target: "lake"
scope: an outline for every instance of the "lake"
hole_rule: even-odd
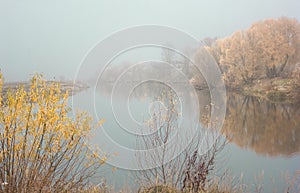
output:
[[[219,176],[226,172],[227,178],[236,177],[232,180],[235,184],[242,176],[242,182],[249,188],[255,192],[255,187],[263,186],[263,192],[271,192],[275,190],[282,192],[287,184],[285,181],[296,172],[300,170],[300,104],[275,104],[255,97],[243,96],[237,93],[231,92],[227,92],[226,116],[219,134],[227,139],[228,143],[218,156],[217,160],[215,173]],[[150,82],[135,86],[134,90],[129,91],[125,83],[121,87],[116,87],[109,83],[104,83],[74,96],[73,101],[73,108],[87,110],[97,119],[103,118],[106,120],[102,127],[104,134],[97,133],[92,143],[101,145],[102,150],[112,155],[109,159],[109,163],[98,173],[105,177],[108,184],[112,185],[117,190],[126,186],[133,190],[137,189],[134,172],[132,170],[122,169],[126,166],[131,167],[129,162],[133,163],[131,155],[136,147],[135,133],[143,122],[151,117],[151,107],[157,99],[157,97],[166,85]],[[208,128],[209,124],[207,121],[210,117],[213,104],[210,98],[210,90],[196,90],[197,97],[199,104],[198,121],[200,128]],[[190,111],[186,109],[181,113],[185,113],[190,117],[197,113],[192,106],[188,106]],[[123,149],[129,149],[133,150],[130,152]],[[187,102],[191,105],[191,101]],[[118,168],[120,165],[124,167]],[[113,170],[117,167],[116,171]]]

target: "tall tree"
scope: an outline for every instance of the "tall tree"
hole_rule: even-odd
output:
[[[249,29],[236,32],[232,35],[223,39],[219,39],[209,47],[209,51],[217,61],[223,71],[225,82],[232,84],[250,83],[255,79],[267,77],[270,78],[287,75],[290,75],[295,65],[300,62],[300,24],[297,20],[284,17],[276,19],[268,19],[253,24]]]
[[[263,63],[266,70],[266,75],[269,77],[277,77],[283,75],[284,72],[287,65],[293,65],[299,62],[299,55],[300,51],[299,47],[300,43],[300,23],[295,19],[291,19],[284,17],[276,19],[270,19],[255,23],[251,27],[247,32],[251,36],[256,43],[256,53],[259,60]]]
[[[219,49],[220,54],[219,58],[219,62],[222,67],[224,75],[225,80],[233,84],[246,83],[250,83],[259,76],[260,68],[257,55],[255,51],[256,49],[255,44],[253,40],[253,37],[249,35],[246,31],[238,31],[231,36],[227,38],[218,41],[215,50]]]

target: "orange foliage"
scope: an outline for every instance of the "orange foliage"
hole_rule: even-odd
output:
[[[255,23],[247,30],[235,32],[232,36],[222,39],[217,40],[210,48],[210,51],[219,64],[224,74],[224,78],[229,84],[236,85],[246,83],[250,83],[254,80],[266,77],[270,78],[279,76],[290,75],[294,67],[300,60],[300,23],[295,19],[291,19],[284,17],[276,19],[269,19]]]

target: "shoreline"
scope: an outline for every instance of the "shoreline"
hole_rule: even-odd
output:
[[[241,85],[236,88],[226,87],[232,90],[233,90],[237,91],[242,94],[248,96],[253,96],[261,98],[273,103],[299,103],[300,101],[300,81],[296,79],[286,78],[275,78],[271,79],[263,79],[257,80],[250,84]]]
[[[232,85],[228,84],[225,85],[227,91],[231,92],[235,92],[242,95],[247,96],[252,96],[260,98],[272,103],[280,103],[287,104],[300,103],[300,80],[291,78],[281,78],[277,78],[269,79],[262,79],[253,81],[251,84]],[[207,85],[200,83],[194,83],[193,86],[198,90],[208,89]]]
[[[50,80],[45,82],[47,83],[45,84],[51,85],[49,84],[57,83],[59,84],[62,92],[64,92],[68,91],[70,96],[77,94],[77,93],[87,89],[90,87],[88,85],[82,82],[78,82],[74,83],[73,81],[54,81]],[[20,87],[24,87],[25,90],[29,90],[31,83],[30,81],[21,81],[17,82],[4,82],[3,86],[2,87],[2,91],[3,93],[7,93],[10,90],[15,90],[19,88]]]

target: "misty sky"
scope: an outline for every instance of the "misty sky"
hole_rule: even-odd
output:
[[[223,37],[229,35],[236,30],[248,28],[254,22],[265,18],[285,16],[296,18],[300,21],[300,0],[294,0],[218,0],[189,0],[185,1],[173,0],[103,0],[92,1],[84,0],[54,0],[48,1],[28,0],[24,1],[8,0],[0,0],[0,65],[6,81],[27,80],[33,72],[41,72],[49,78],[64,76],[72,80],[80,63],[85,55],[95,44],[115,31],[135,25],[152,24],[166,25],[180,29],[200,39],[207,37]]]

